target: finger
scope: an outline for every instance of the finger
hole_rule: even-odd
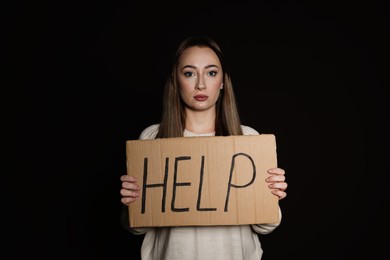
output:
[[[139,197],[139,192],[126,189],[122,189],[121,188],[120,193],[122,196],[123,197],[128,197],[135,198]]]
[[[278,175],[285,175],[285,173],[284,169],[278,168],[272,168],[267,171],[269,174]]]
[[[280,199],[278,200],[284,199],[287,195],[287,193],[283,191],[277,189],[275,190],[270,191]]]
[[[287,189],[288,185],[286,182],[278,182],[270,184],[267,186],[271,189],[277,189],[283,191],[285,191]]]
[[[124,205],[129,206],[129,204],[134,202],[136,199],[136,198],[127,197],[123,197],[122,199],[121,197],[121,201]]]
[[[283,175],[272,175],[266,178],[266,182],[272,183],[273,182],[284,182],[285,180],[285,176]]]
[[[122,175],[120,178],[121,181],[124,182],[133,182],[133,183],[138,181],[138,179],[134,176],[126,175]]]
[[[122,182],[122,188],[130,190],[136,190],[136,191],[140,190],[140,186],[139,188],[138,184],[129,182]]]

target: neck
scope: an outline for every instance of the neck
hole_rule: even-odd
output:
[[[186,129],[191,132],[198,134],[204,134],[211,133],[215,131],[215,111],[203,111],[201,112],[194,112],[188,113],[186,114],[186,118],[185,129]]]

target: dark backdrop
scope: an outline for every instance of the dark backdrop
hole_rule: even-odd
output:
[[[7,38],[7,69],[4,77],[12,80],[6,86],[14,99],[9,102],[10,95],[4,95],[4,113],[11,131],[4,137],[9,146],[7,154],[17,158],[3,175],[12,177],[12,184],[3,188],[10,192],[3,196],[6,207],[3,214],[6,245],[12,255],[35,256],[39,259],[138,259],[142,236],[135,236],[123,229],[120,223],[120,175],[125,173],[125,140],[136,139],[144,128],[159,121],[161,110],[162,90],[170,59],[179,40],[190,34],[209,34],[220,43],[230,64],[242,121],[262,133],[275,133],[277,140],[278,164],[287,171],[288,197],[280,202],[283,213],[283,223],[273,233],[260,237],[265,252],[263,259],[388,259],[389,227],[387,210],[389,201],[388,184],[388,86],[385,82],[387,60],[388,7],[378,1],[347,4],[323,2],[272,1],[228,3],[209,2],[149,3],[140,4],[135,1],[101,1],[33,3],[16,4],[3,12],[10,17],[5,23]]]

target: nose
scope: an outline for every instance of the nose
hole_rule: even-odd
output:
[[[200,90],[202,90],[206,88],[205,82],[203,78],[204,77],[199,77],[196,83],[195,88],[195,89]]]

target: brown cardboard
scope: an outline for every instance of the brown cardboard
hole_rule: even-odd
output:
[[[265,180],[268,176],[267,170],[277,166],[277,160],[275,136],[270,134],[243,136],[229,136],[185,137],[148,140],[130,140],[126,141],[127,174],[137,177],[140,188],[140,197],[133,203],[129,204],[129,217],[130,227],[165,226],[227,225],[273,223],[278,222],[278,198],[272,194]]]

